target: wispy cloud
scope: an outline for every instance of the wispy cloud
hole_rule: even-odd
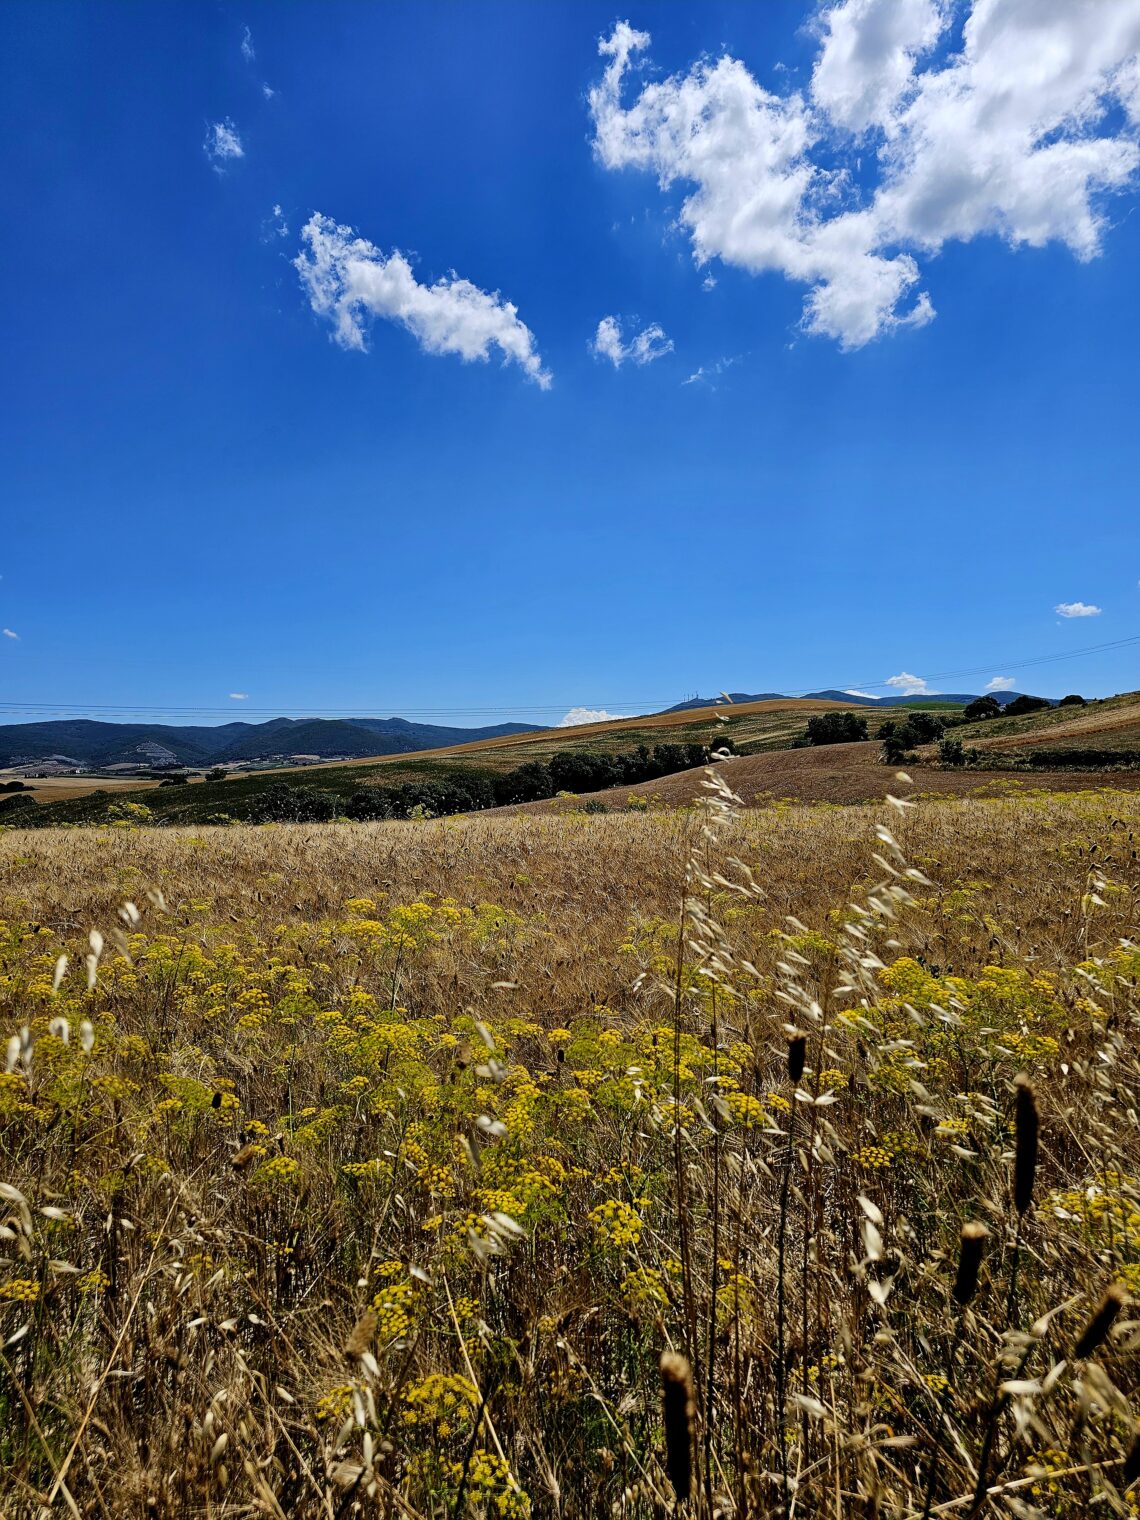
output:
[[[604,709],[593,709],[581,706],[570,709],[556,726],[560,728],[612,721],[627,715],[612,713]]]
[[[683,381],[681,385],[687,385],[699,383],[707,384],[711,388],[715,388],[715,380],[740,360],[740,355],[724,357],[708,365],[701,365]]]
[[[235,691],[228,694],[230,699],[236,701],[243,701],[248,700],[249,693],[243,692]]]
[[[204,151],[218,173],[224,172],[224,167],[227,162],[245,157],[244,148],[234,123],[229,117],[224,120],[210,124],[203,146]]]
[[[0,632],[2,632],[3,636],[11,640],[19,641],[20,636],[10,628],[4,627]]]
[[[1102,609],[1098,606],[1078,601],[1057,604],[1054,611],[1063,618],[1081,618],[1101,615]]]
[[[627,343],[622,339],[622,318],[613,315],[602,318],[590,347],[596,358],[610,360],[617,369],[627,360],[639,366],[644,366],[672,352],[675,345],[657,322],[646,326]]]
[[[985,691],[990,692],[1008,691],[1014,688],[1015,683],[1013,678],[1000,676],[995,676],[986,683]]]
[[[531,380],[545,390],[551,383],[551,374],[544,368],[531,331],[518,317],[517,308],[497,293],[488,293],[453,272],[429,285],[418,281],[406,256],[397,250],[385,255],[376,246],[329,218],[315,212],[302,230],[303,249],[294,262],[314,312],[331,321],[334,339],[343,347],[363,351],[366,347],[366,323],[371,316],[393,321],[410,331],[427,354],[455,354],[466,361],[487,360],[493,347],[499,349],[505,361],[517,363]]]
[[[872,700],[879,700],[873,694],[861,690],[848,688],[843,690],[845,694]]]
[[[885,684],[893,688],[903,695],[937,695],[936,691],[930,687],[926,679],[904,671],[887,679]]]
[[[851,350],[887,333],[925,326],[936,315],[918,262],[950,244],[990,235],[1015,248],[1061,242],[1081,261],[1097,255],[1107,222],[1104,199],[1132,188],[1140,161],[1140,74],[1137,0],[1065,3],[923,0],[826,0],[817,13],[818,49],[809,86],[775,94],[738,57],[699,57],[685,72],[666,77],[639,67],[652,39],[623,20],[598,44],[605,68],[589,95],[596,156],[606,169],[636,168],[654,177],[662,193],[682,188],[678,220],[691,239],[694,262],[702,268],[715,259],[757,275],[775,272],[806,289],[801,325]]]
[[[256,57],[256,53],[252,41],[251,31],[249,26],[245,26],[240,48],[242,56],[247,63],[252,63]]]
[[[267,100],[273,99],[276,95],[277,91],[271,87],[268,83],[263,81],[261,85],[262,96]]]

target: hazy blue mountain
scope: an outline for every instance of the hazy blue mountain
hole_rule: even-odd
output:
[[[259,724],[233,722],[215,726],[187,726],[74,719],[0,725],[0,767],[59,756],[96,768],[120,763],[206,765],[227,761],[254,760],[280,754],[313,754],[325,757],[401,753],[532,731],[535,725],[505,724],[471,728],[416,723],[397,718],[372,718],[345,720],[275,718]]]

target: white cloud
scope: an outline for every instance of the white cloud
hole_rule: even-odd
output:
[[[251,63],[255,60],[256,54],[252,42],[251,29],[246,25],[240,47],[242,56],[247,63]]]
[[[343,347],[364,351],[366,322],[371,315],[393,321],[408,329],[428,354],[457,354],[466,361],[489,359],[491,347],[498,347],[506,361],[517,362],[529,378],[546,390],[552,381],[537,352],[533,334],[518,317],[517,308],[497,293],[489,293],[452,273],[430,285],[419,283],[406,256],[397,250],[385,255],[371,243],[319,213],[314,213],[302,231],[303,250],[294,261],[314,312],[332,322],[334,339]]]
[[[851,695],[857,697],[866,698],[872,700],[879,700],[873,694],[856,689],[849,689],[844,689],[844,694]]]
[[[836,125],[856,133],[888,124],[912,86],[917,58],[934,45],[947,21],[947,6],[931,0],[850,0],[822,13],[823,44],[811,80],[811,98]]]
[[[1009,691],[1014,689],[1015,682],[1013,678],[1000,676],[995,676],[986,683],[985,691],[990,692]]]
[[[4,627],[1,631],[3,636],[11,640],[19,641],[19,635],[10,628]]]
[[[598,46],[607,66],[589,96],[596,156],[609,169],[633,167],[654,172],[661,188],[687,187],[679,212],[698,266],[716,258],[756,274],[773,271],[808,287],[802,325],[851,349],[902,326],[923,326],[935,316],[915,255],[934,254],[948,242],[995,234],[1013,247],[1061,241],[1081,260],[1100,251],[1103,195],[1127,188],[1140,161],[1140,0],[972,0],[956,50],[945,51],[950,0],[840,0],[818,18],[821,43],[809,93],[773,94],[737,58],[699,59],[687,73],[645,83],[627,107],[622,89],[651,38],[622,21]]]
[[[1066,618],[1081,618],[1101,615],[1102,609],[1094,604],[1086,604],[1080,601],[1076,601],[1068,603],[1059,603],[1054,610],[1060,616]]]
[[[703,382],[715,389],[714,380],[733,365],[739,362],[741,355],[723,357],[707,366],[701,365],[680,384],[687,385]]]
[[[236,128],[231,119],[227,118],[225,121],[212,123],[209,128],[203,146],[205,153],[215,168],[220,172],[227,161],[244,157],[244,149]]]
[[[263,225],[263,240],[268,241],[275,237],[283,239],[289,235],[289,226],[281,205],[274,203],[270,216]]]
[[[241,701],[248,700],[248,693],[235,691],[229,693],[230,700]]]
[[[926,679],[904,671],[887,679],[885,684],[897,690],[903,695],[937,695],[936,691],[929,686]]]
[[[622,318],[607,315],[599,323],[591,348],[596,357],[609,359],[617,369],[627,359],[642,367],[673,351],[674,345],[659,324],[654,323],[645,327],[627,343],[622,342]]]
[[[613,721],[627,715],[611,713],[603,709],[592,709],[584,707],[573,707],[555,726],[559,728]]]
[[[271,87],[268,83],[263,81],[261,85],[261,89],[263,96],[266,100],[272,99],[276,96],[277,91]]]

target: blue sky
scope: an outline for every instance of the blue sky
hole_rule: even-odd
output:
[[[1136,688],[1136,645],[1023,669],[1016,664],[1140,635],[1136,515],[1140,236],[1136,176],[1140,19],[1136,0],[1064,1],[1053,37],[1026,34],[1049,0],[979,0],[975,6],[892,0],[893,37],[874,25],[876,4],[556,4],[10,4],[0,10],[0,150],[10,229],[2,250],[0,422],[5,506],[0,567],[0,697],[13,708],[199,710],[217,718],[311,711],[555,719],[571,707],[636,710],[722,689],[798,691],[828,684],[982,690],[992,680],[1054,695]],[[1070,51],[1063,79],[1029,84],[1009,67],[1051,41]],[[977,131],[997,76],[1008,96],[992,142]],[[986,183],[962,187],[963,143],[985,160]],[[326,256],[306,281],[297,259]]]

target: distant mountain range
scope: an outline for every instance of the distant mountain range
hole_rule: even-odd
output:
[[[864,696],[836,689],[827,689],[802,694],[803,698],[841,702],[856,706],[881,707],[914,706],[926,699],[935,704],[965,705],[977,699],[978,693],[931,693],[927,699],[920,695],[895,695],[879,698]],[[677,704],[666,711],[675,712],[722,704],[726,695],[732,704],[774,700],[789,700],[787,694],[775,692],[750,694],[739,692],[732,692],[712,697],[696,697]],[[1015,691],[998,691],[990,693],[1000,705],[1004,706],[1023,694]]]
[[[472,728],[416,723],[401,718],[293,719],[281,717],[256,724],[238,721],[216,726],[184,726],[75,719],[0,725],[0,767],[51,762],[97,768],[126,764],[156,767],[185,766],[202,767],[301,755],[322,758],[353,758],[404,753],[535,731],[542,725],[511,723]],[[912,706],[924,699],[914,696],[862,697],[831,689],[806,694],[814,698],[868,707]],[[723,696],[691,698],[665,710],[672,713],[723,703]],[[784,693],[728,693],[733,703],[788,699]],[[975,699],[973,694],[939,693],[930,702],[965,704]],[[993,693],[1002,706],[1017,697],[1017,692]]]
[[[410,722],[401,718],[336,720],[276,718],[260,724],[233,722],[218,726],[179,726],[144,723],[121,723],[79,719],[0,725],[0,766],[24,765],[49,760],[72,761],[87,767],[104,767],[117,764],[202,766],[265,759],[280,755],[312,755],[324,758],[396,754],[533,731],[535,724],[510,723],[478,728],[450,727]]]

